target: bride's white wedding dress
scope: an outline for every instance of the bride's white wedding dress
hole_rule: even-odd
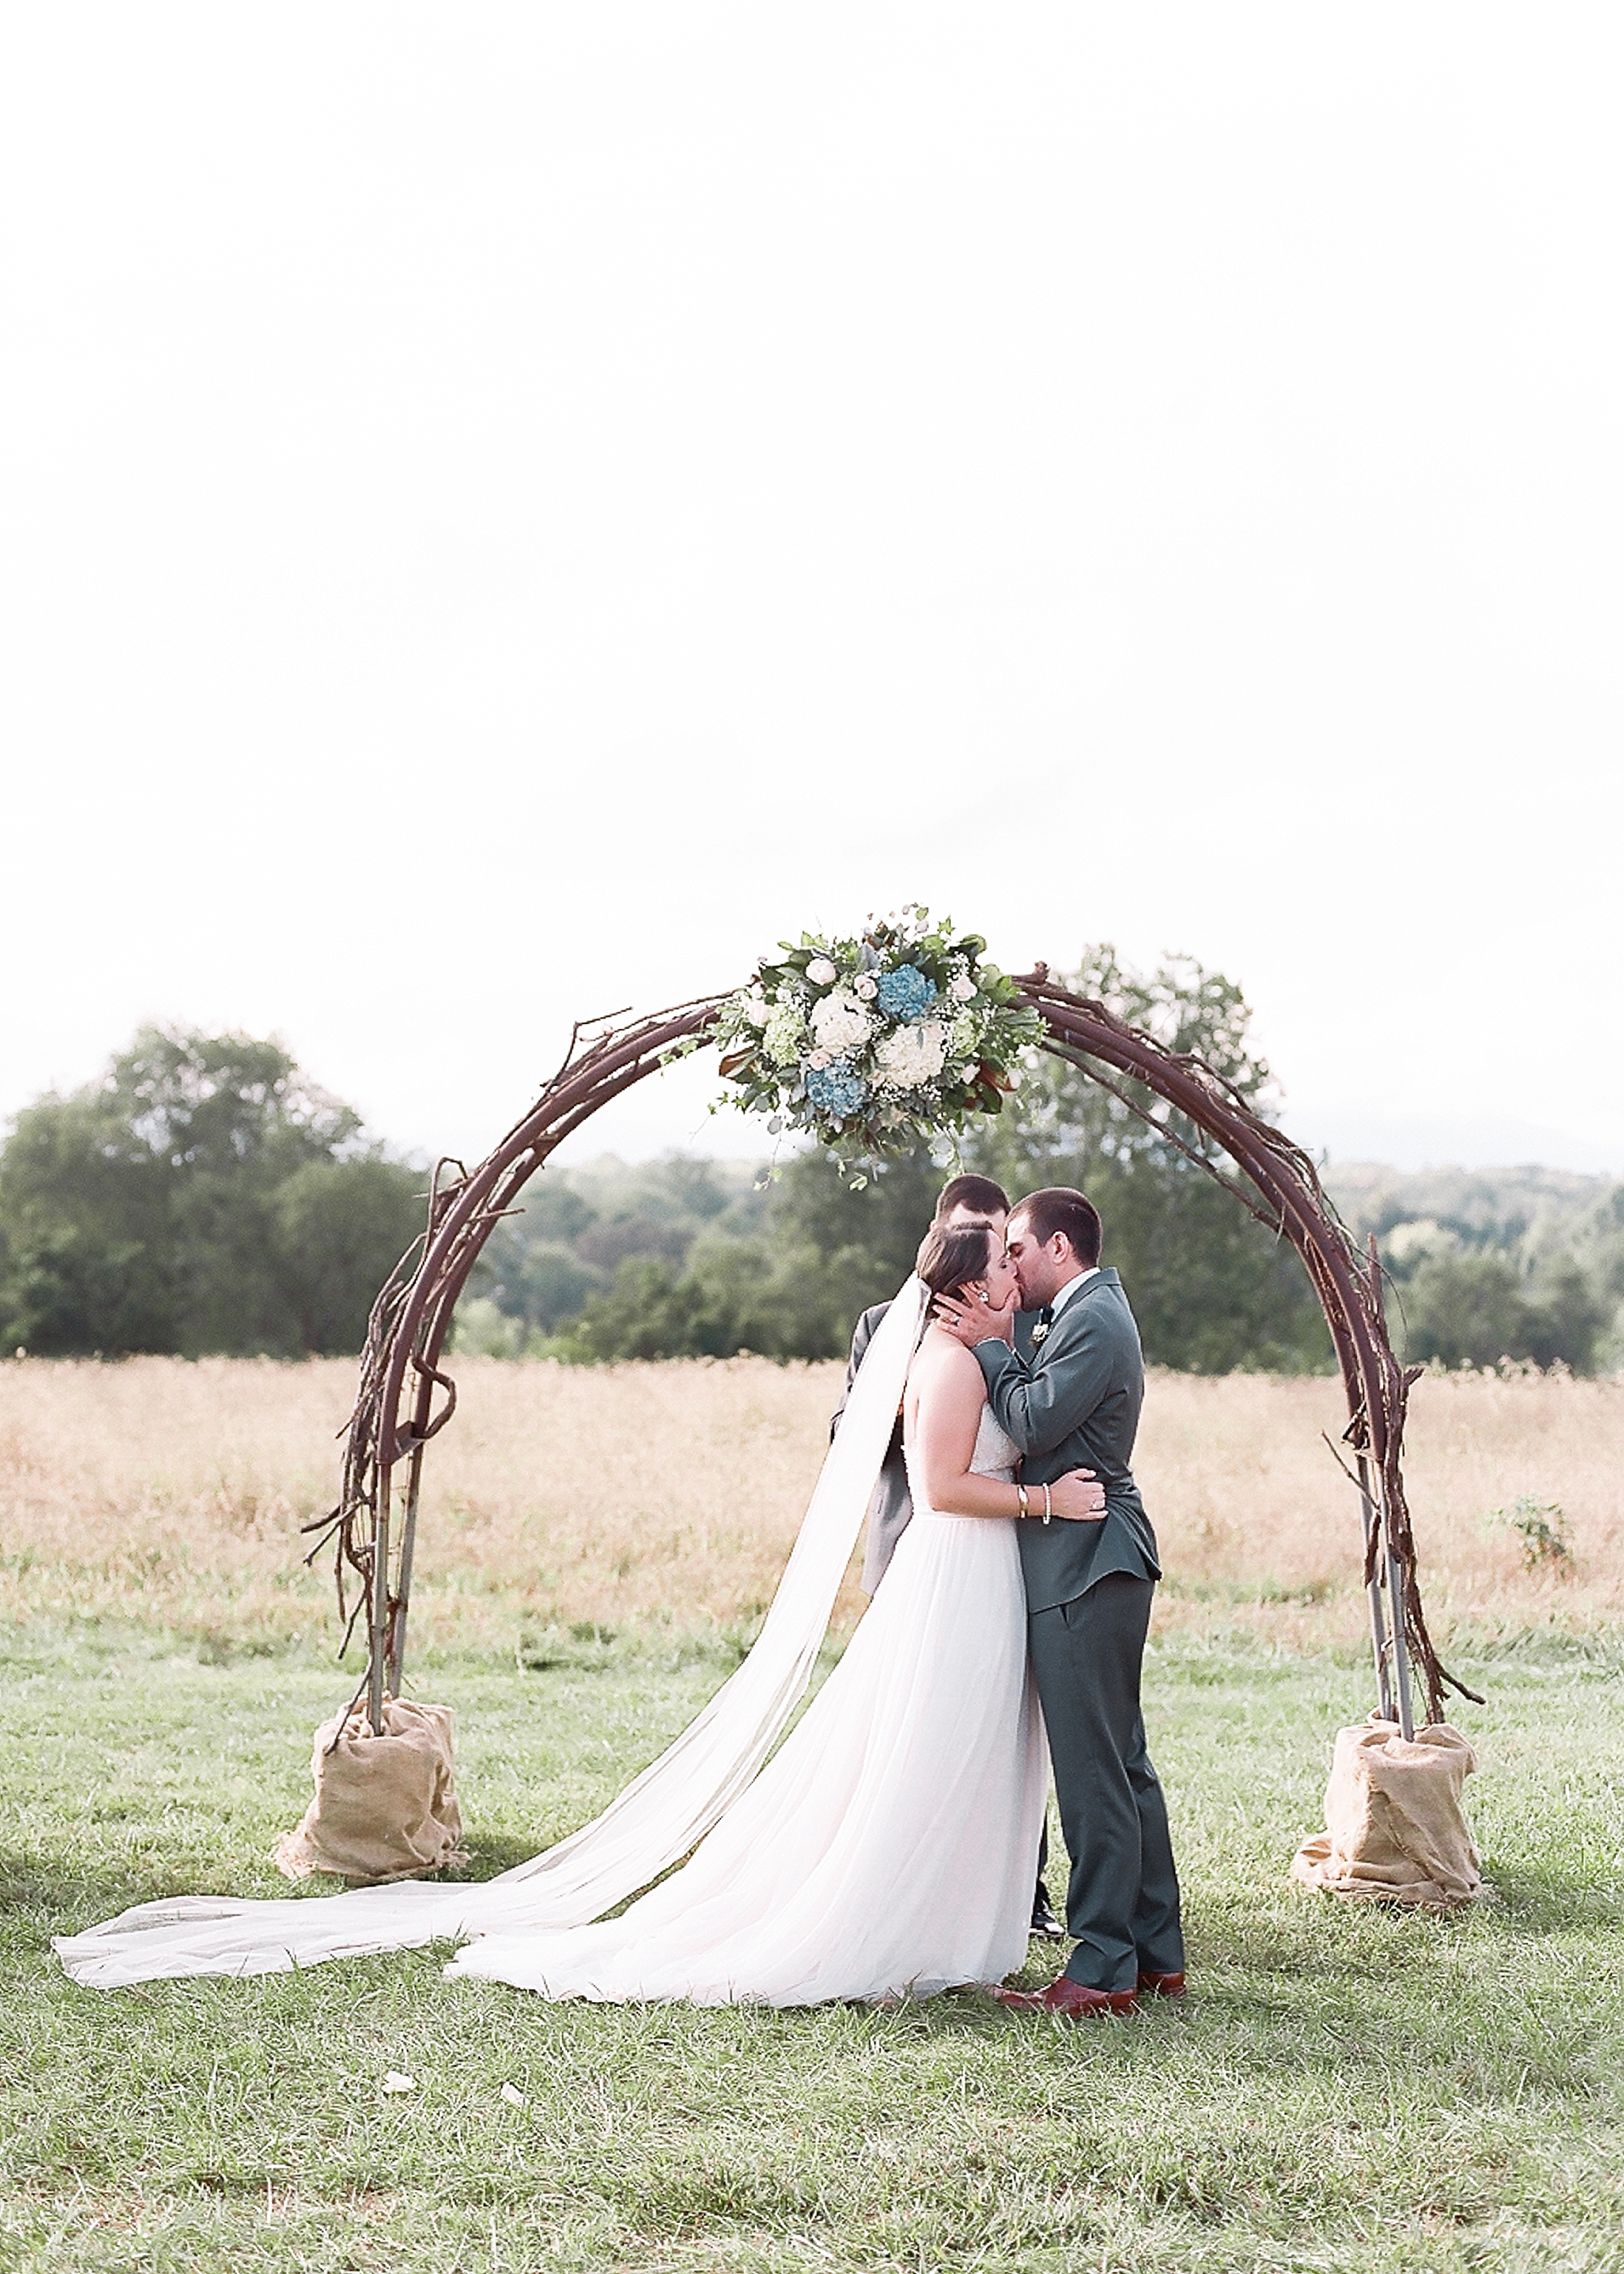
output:
[[[505,1980],[554,1997],[792,2004],[934,1991],[952,1983],[996,1981],[1023,1961],[1047,1771],[1042,1727],[1026,1668],[1025,1597],[1012,1520],[938,1516],[915,1494],[916,1514],[846,1655],[778,1756],[762,1767],[806,1688],[884,1449],[926,1311],[926,1289],[911,1278],[871,1342],[761,1635],[742,1665],[676,1740],[594,1820],[550,1849],[486,1883],[383,1885],[312,1900],[187,1895],[144,1904],[54,1946],[73,1978],[101,1989],[162,1978],[287,1970],[331,1959],[471,1938],[447,1971]],[[1014,1450],[984,1409],[973,1465],[982,1473],[1009,1475]],[[590,1924],[642,1887],[652,1889],[617,1920]]]
[[[959,1983],[996,1983],[1024,1962],[1048,1771],[1043,1731],[1026,1665],[1026,1607],[1013,1519],[941,1516],[924,1504],[919,1472],[909,1459],[915,1513],[845,1655],[778,1753],[685,1866],[613,1921],[564,1931],[487,1933],[462,1949],[447,1971],[508,1983],[554,1999],[791,2005],[932,1993]],[[1011,1477],[1016,1450],[984,1407],[972,1467],[981,1474]]]

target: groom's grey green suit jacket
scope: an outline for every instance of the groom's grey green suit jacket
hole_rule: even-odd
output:
[[[1143,1359],[1138,1330],[1116,1269],[1100,1270],[1066,1300],[1044,1340],[1021,1352],[996,1339],[975,1345],[993,1414],[1025,1457],[1019,1475],[1029,1489],[1079,1467],[1093,1469],[1106,1490],[1106,1515],[1101,1522],[1024,1520],[1017,1528],[1030,1611],[1040,1612],[1075,1600],[1115,1571],[1153,1581],[1160,1577],[1156,1541],[1130,1466],[1144,1387]]]

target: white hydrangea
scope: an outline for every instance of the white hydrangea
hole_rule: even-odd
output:
[[[784,1003],[772,1009],[763,1029],[763,1047],[768,1058],[779,1065],[790,1065],[800,1057],[805,1038],[805,1026],[799,1006],[793,1003]]]
[[[927,1021],[898,1028],[878,1045],[874,1057],[880,1078],[899,1088],[915,1088],[935,1080],[941,1073],[948,1049],[948,1029],[939,1021]]]
[[[835,965],[826,958],[819,957],[810,961],[807,968],[807,977],[814,985],[823,986],[832,985],[838,975]]]
[[[812,1011],[812,1028],[817,1046],[835,1057],[846,1057],[861,1050],[873,1033],[873,1020],[853,993],[841,989],[823,998]]]

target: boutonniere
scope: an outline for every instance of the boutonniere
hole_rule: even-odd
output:
[[[1031,1339],[1034,1346],[1041,1344],[1049,1336],[1050,1329],[1049,1322],[1043,1322],[1036,1326],[1033,1330]]]

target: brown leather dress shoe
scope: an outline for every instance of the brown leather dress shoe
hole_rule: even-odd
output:
[[[1148,1995],[1179,1999],[1186,1994],[1185,1972],[1155,1973],[1140,1970],[1138,1979],[1138,1993],[1141,1996]]]
[[[1019,1992],[996,1988],[993,1993],[999,2002],[1013,2009],[1042,2013],[1076,2019],[1089,2016],[1132,2014],[1138,2010],[1135,1991],[1105,1992],[1076,1983],[1063,1974],[1040,1992]]]

